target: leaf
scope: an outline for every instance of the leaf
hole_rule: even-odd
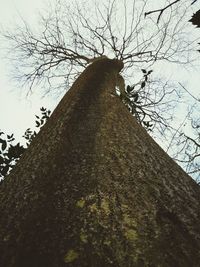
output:
[[[13,146],[11,145],[8,150],[8,154],[7,152],[9,159],[17,159],[21,156],[25,149],[22,145],[19,144],[21,143],[17,143],[17,145]]]
[[[128,85],[126,89],[128,93],[131,91],[131,87]]]
[[[44,111],[47,110],[43,107],[39,109],[42,111]]]
[[[7,142],[4,140],[2,140],[1,144],[2,142],[2,150],[4,151],[5,150],[7,146]]]
[[[40,122],[38,121],[36,121],[36,127],[39,127],[40,126]]]
[[[48,115],[44,115],[42,118],[42,119],[46,120],[50,117]]]
[[[144,88],[146,84],[144,80],[141,84],[141,88]]]
[[[139,95],[140,94],[136,93],[131,96],[134,98],[134,102],[137,102],[139,97]]]
[[[200,27],[200,10],[199,10],[194,14],[193,14],[192,18],[188,21],[192,23],[192,24],[198,26],[196,27]]]
[[[0,164],[4,163],[4,159],[1,155],[0,158]]]
[[[144,69],[141,69],[142,72],[146,74],[148,72]]]
[[[143,121],[143,124],[148,128],[152,127],[154,125],[149,123],[151,122],[149,121]]]
[[[10,134],[12,135],[7,135],[8,140],[9,139],[12,139],[14,134]]]
[[[10,165],[9,164],[7,165],[6,166],[2,168],[1,173],[4,178],[8,173]]]
[[[153,71],[154,70],[149,70],[151,71],[148,71],[147,75],[151,74]]]
[[[133,85],[134,86],[130,86],[128,85],[126,89],[128,93],[132,93],[130,92],[133,91],[135,86]]]

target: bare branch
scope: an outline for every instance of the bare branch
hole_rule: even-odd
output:
[[[169,4],[163,8],[155,10],[149,11],[150,12],[145,12],[144,16],[146,17],[147,16],[154,13],[159,13],[157,20],[157,23],[159,23],[159,21],[164,11],[175,4],[181,0],[175,0],[175,1]]]
[[[198,98],[191,94],[180,82],[179,83],[184,90],[194,99],[197,101],[200,101],[200,98]]]

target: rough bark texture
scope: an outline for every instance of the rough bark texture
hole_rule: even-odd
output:
[[[200,266],[200,188],[153,140],[131,115],[115,94],[115,79],[123,64],[119,61],[105,59],[96,62],[89,66],[80,76],[58,106],[47,123],[24,154],[12,173],[5,180],[1,186],[0,193],[0,266],[5,267],[121,267],[177,267]]]

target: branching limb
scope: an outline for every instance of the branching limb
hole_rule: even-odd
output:
[[[157,22],[158,24],[161,17],[165,10],[169,8],[178,2],[182,0],[175,0],[175,1],[169,4],[163,8],[159,9],[146,12],[145,13],[144,15],[145,17],[151,14],[155,13],[159,13],[157,20]]]

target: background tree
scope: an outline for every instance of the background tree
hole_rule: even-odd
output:
[[[174,134],[171,139],[168,146],[167,151],[171,150],[171,153],[174,159],[182,165],[188,174],[192,175],[196,174],[193,176],[198,178],[196,180],[199,184],[200,180],[200,175],[199,177],[200,169],[200,127],[199,114],[194,111],[196,107],[192,106],[194,107],[191,107],[186,116],[183,120],[179,127]],[[187,121],[190,121],[189,134],[188,134],[182,130],[183,126],[183,125],[187,123]],[[194,117],[194,114],[196,114],[196,117]]]
[[[29,128],[26,130],[23,136],[26,142],[25,144],[21,141],[16,143],[15,139],[14,134],[7,135],[3,132],[0,132],[0,141],[1,145],[0,152],[0,180],[3,180],[10,172],[20,158],[24,152],[28,147],[32,141],[33,139],[41,128],[46,122],[49,117],[51,112],[45,108],[42,107],[40,110],[41,112],[41,116],[35,115],[36,117],[35,125],[37,129],[34,130]]]

